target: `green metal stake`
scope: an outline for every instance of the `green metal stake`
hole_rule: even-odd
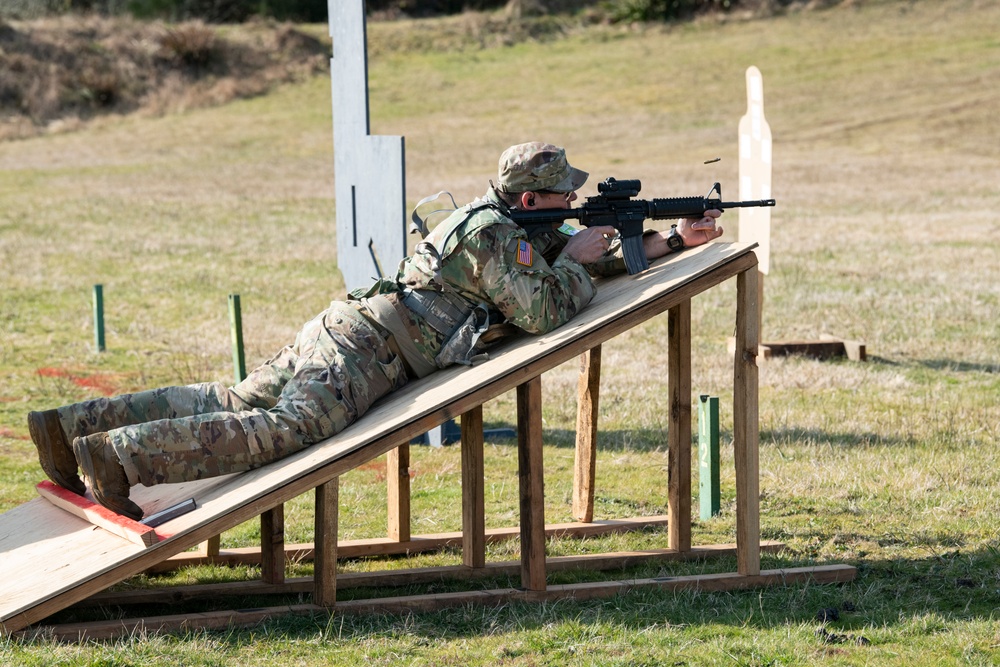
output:
[[[101,283],[93,286],[93,309],[95,325],[95,346],[97,351],[101,352],[105,351],[105,336],[103,306],[103,292]]]
[[[230,294],[228,298],[232,345],[233,349],[233,359],[235,379],[237,384],[243,381],[246,377],[246,371],[243,346],[242,325],[241,321],[240,298],[238,294]]]
[[[698,437],[700,518],[705,521],[718,514],[720,510],[719,420],[719,398],[706,395],[700,395],[698,419],[699,431]]]

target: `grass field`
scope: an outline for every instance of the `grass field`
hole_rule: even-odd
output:
[[[740,593],[629,593],[607,601],[458,609],[417,615],[281,619],[255,629],[138,637],[98,645],[0,639],[0,663],[12,665],[392,665],[1000,665],[1000,468],[1000,131],[1000,5],[990,0],[886,1],[749,21],[702,20],[682,27],[567,27],[561,37],[504,46],[413,48],[414,35],[461,34],[476,43],[476,15],[429,23],[370,23],[372,133],[406,136],[408,199],[449,188],[460,201],[482,193],[504,146],[539,137],[568,147],[571,161],[594,174],[585,194],[604,176],[642,178],[644,197],[703,194],[715,180],[732,196],[737,192],[736,126],[746,107],[744,71],[755,64],[764,74],[765,112],[774,137],[772,255],[764,306],[764,341],[838,335],[867,343],[868,363],[776,358],[760,368],[762,537],[782,540],[786,550],[763,558],[763,568],[849,562],[859,573],[849,585],[783,587]],[[28,501],[40,476],[24,414],[93,395],[232,377],[226,296],[241,294],[248,366],[260,362],[291,339],[300,324],[344,293],[336,267],[329,80],[316,79],[253,100],[158,118],[110,118],[74,131],[0,145],[0,512]],[[666,391],[665,364],[665,317],[604,346],[601,422],[597,513],[606,518],[665,512],[666,418],[645,397]],[[694,527],[695,544],[734,539],[731,413],[732,284],[723,284],[692,301],[694,392],[721,396],[723,426],[723,513]],[[569,521],[576,363],[544,375],[547,521]],[[460,527],[458,450],[448,447],[414,451],[414,532],[436,532]],[[383,474],[374,464],[341,478],[341,537],[381,536],[385,523]],[[487,444],[487,525],[516,523],[516,453],[510,441]],[[625,537],[549,543],[552,554],[663,545],[664,534],[646,532]],[[301,498],[286,508],[289,542],[311,540],[311,498]],[[91,305],[92,285],[103,284],[108,350],[95,353]],[[733,570],[725,561],[635,570],[638,576]],[[457,562],[457,553],[405,561],[343,563],[346,570]],[[487,427],[512,423],[514,400],[509,395],[484,406]],[[189,582],[244,575],[204,567],[165,579]],[[225,546],[254,544],[259,528],[249,524],[222,535]],[[489,559],[516,558],[516,544],[492,548]],[[816,612],[834,606],[840,619],[821,625]],[[736,240],[736,217],[725,215],[726,240]]]

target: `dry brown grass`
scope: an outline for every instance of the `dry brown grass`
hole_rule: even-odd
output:
[[[289,25],[257,22],[232,32],[198,22],[171,24],[94,16],[67,15],[62,17],[29,21],[0,22],[0,140],[30,136],[46,130],[76,130],[93,117],[139,112],[150,116],[219,104],[264,93],[281,83],[304,80],[327,68],[329,45]]]

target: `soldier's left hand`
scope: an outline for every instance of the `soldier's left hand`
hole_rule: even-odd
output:
[[[686,247],[693,247],[707,243],[721,236],[724,231],[722,227],[717,225],[717,220],[724,212],[713,209],[705,212],[701,219],[682,219],[678,222],[677,231],[684,240]]]

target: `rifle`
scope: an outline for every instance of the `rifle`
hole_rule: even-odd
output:
[[[659,198],[648,200],[635,199],[641,188],[640,179],[620,180],[610,177],[598,184],[599,195],[588,197],[586,203],[577,208],[565,209],[512,210],[511,219],[527,231],[529,240],[538,233],[551,230],[554,224],[560,224],[569,219],[577,219],[586,227],[610,225],[618,230],[628,274],[632,275],[648,269],[648,262],[642,242],[643,222],[647,219],[701,218],[706,210],[714,209],[722,211],[729,208],[776,206],[775,199],[727,202],[721,201],[721,186],[716,182],[706,197]]]

